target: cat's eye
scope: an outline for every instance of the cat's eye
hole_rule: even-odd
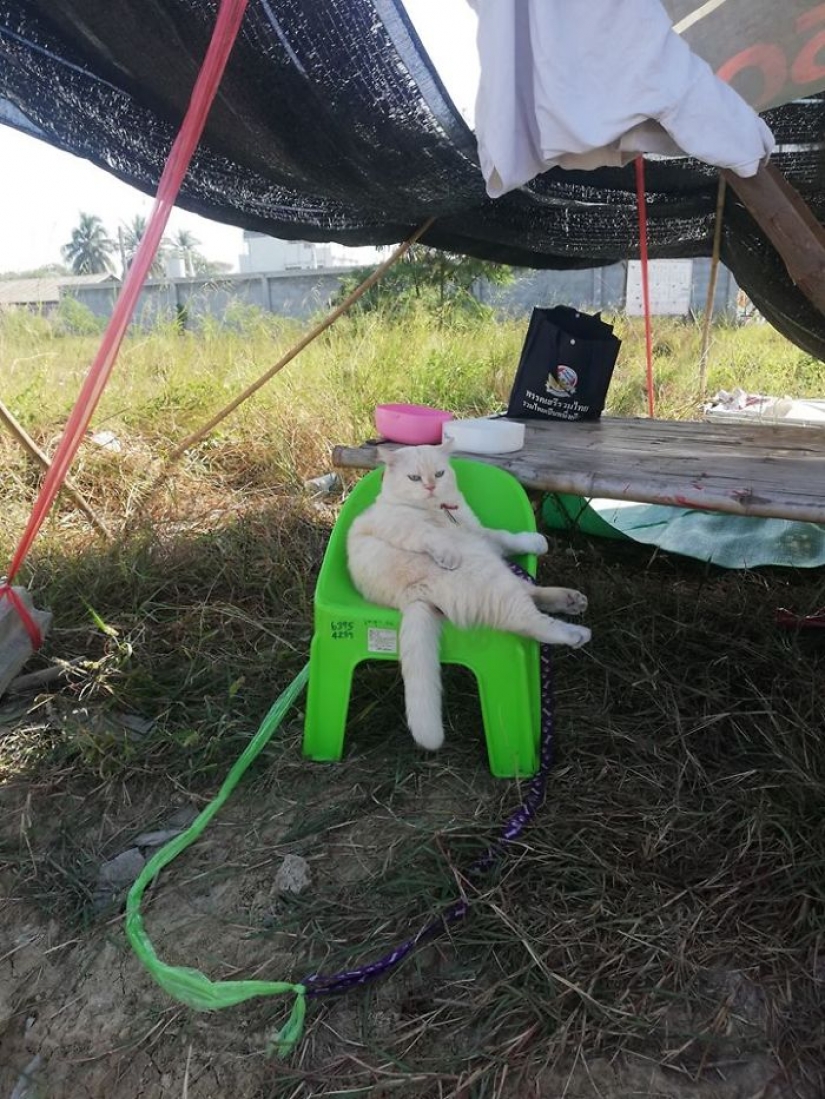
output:
[[[420,482],[421,480],[422,479],[420,475],[415,474],[411,474],[407,476],[411,481],[416,482]]]
[[[446,471],[442,469],[435,472],[435,477],[438,478],[444,477],[443,476]]]

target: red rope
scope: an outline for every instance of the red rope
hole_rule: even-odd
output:
[[[649,285],[647,223],[647,213],[645,195],[644,161],[642,155],[635,159],[641,269],[641,274],[645,327],[648,412],[652,419],[654,415],[653,353]]]
[[[179,132],[167,159],[146,230],[124,282],[99,348],[68,421],[8,572],[9,584],[19,571],[66,476],[111,373],[116,357],[167,224],[174,203],[203,129],[249,0],[222,0],[212,37]]]

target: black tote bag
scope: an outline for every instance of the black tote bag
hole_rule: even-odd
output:
[[[598,315],[590,315],[565,306],[533,309],[509,401],[507,416],[522,418],[546,418],[572,421],[598,419],[602,412],[621,343],[613,333],[613,328]]]

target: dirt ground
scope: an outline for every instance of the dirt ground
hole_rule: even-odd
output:
[[[471,924],[417,954],[413,962],[372,989],[310,1007],[307,1038],[287,1063],[266,1055],[267,1040],[286,1015],[278,1001],[257,1001],[215,1014],[200,1014],[174,1003],[148,977],[126,942],[119,900],[96,912],[91,895],[96,863],[129,846],[134,837],[193,803],[171,786],[137,789],[69,780],[44,788],[13,782],[0,789],[3,851],[18,850],[24,872],[6,867],[0,877],[0,1096],[12,1099],[100,1099],[181,1095],[200,1099],[309,1096],[534,1097],[538,1099],[629,1099],[642,1096],[669,1099],[822,1099],[821,1084],[808,1073],[790,1073],[771,1047],[768,1000],[758,984],[739,971],[720,969],[710,977],[718,1031],[727,1045],[679,1060],[680,1007],[675,1003],[657,1056],[585,1049],[574,1025],[561,1044],[535,1044],[537,1023],[510,1028],[504,1017],[491,1056],[472,1049],[474,1027],[453,1031],[444,1018],[471,1016],[479,982],[472,965],[474,932]],[[261,771],[216,820],[203,839],[165,871],[146,904],[148,929],[162,958],[215,975],[287,979],[315,900],[326,895],[351,904],[385,868],[392,851],[417,826],[399,815],[398,796],[360,791],[360,807],[337,814],[320,845],[306,832],[300,799],[284,797]],[[407,791],[423,829],[450,829],[467,810],[467,788],[455,778],[440,793],[419,779]],[[286,851],[302,851],[312,869],[309,892],[293,900],[279,894],[273,880]],[[355,921],[351,944],[327,944],[326,952],[353,944],[370,947],[368,923],[373,925],[377,947],[394,940],[380,909],[367,907],[366,920]],[[501,798],[500,785],[477,773],[478,798]],[[329,784],[326,810],[346,788],[351,772]],[[302,914],[283,929],[284,916],[297,906]],[[502,974],[489,974],[492,991]]]
[[[592,646],[556,660],[560,756],[538,821],[476,895],[469,919],[369,988],[309,1004],[304,1041],[283,1061],[266,1053],[269,1040],[287,1017],[289,1002],[267,998],[208,1014],[175,1003],[146,973],[123,934],[123,891],[101,898],[101,866],[139,845],[136,838],[204,808],[253,731],[246,711],[233,715],[244,668],[226,667],[194,732],[172,707],[165,741],[99,731],[121,704],[115,672],[90,703],[72,689],[0,708],[0,732],[9,775],[0,785],[0,1099],[247,1099],[369,1096],[378,1099],[824,1099],[825,940],[822,843],[822,649],[781,636],[772,623],[776,605],[814,607],[822,595],[817,577],[728,576],[645,558],[619,559],[614,549],[581,552],[582,588],[591,594]],[[460,893],[459,867],[467,865],[519,804],[519,785],[490,778],[483,749],[475,690],[464,673],[446,674],[447,746],[435,758],[418,755],[403,727],[403,697],[396,667],[370,670],[354,691],[345,759],[332,765],[309,764],[300,757],[300,704],[202,838],[162,872],[143,902],[147,929],[162,960],[222,979],[298,980],[316,968],[330,973],[374,958],[408,936]],[[141,669],[156,661],[164,628],[170,647],[217,646],[210,667],[250,648],[228,636],[238,619],[237,596],[215,589],[209,606],[148,618],[141,600],[130,660]],[[300,896],[279,892],[275,878],[287,854],[306,859],[312,880]],[[113,584],[109,621],[126,621]],[[173,596],[153,596],[165,612]],[[63,651],[81,635],[65,633]]]

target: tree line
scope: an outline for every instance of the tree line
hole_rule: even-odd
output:
[[[78,223],[72,231],[70,240],[61,247],[61,254],[74,275],[116,273],[118,269],[123,276],[133,261],[147,228],[147,218],[136,214],[131,221],[119,226],[116,237],[111,237],[98,215],[81,213]],[[170,254],[177,254],[183,261],[185,274],[190,277],[223,273],[231,269],[231,264],[210,261],[199,250],[200,242],[190,230],[180,229],[169,238],[163,238],[149,273],[150,278],[164,277],[165,261]]]

